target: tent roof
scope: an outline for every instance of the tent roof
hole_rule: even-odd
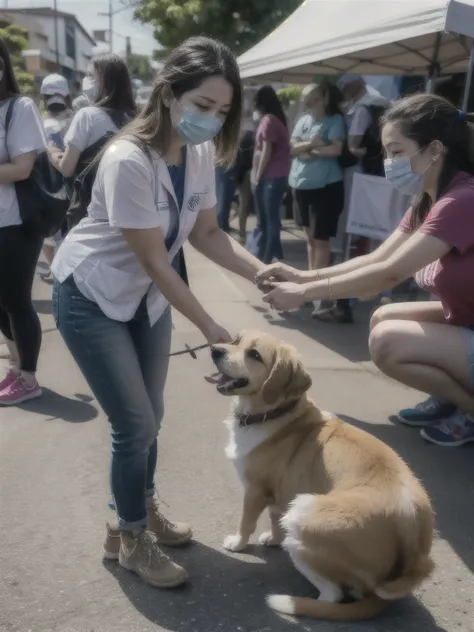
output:
[[[466,71],[472,38],[474,34],[474,0],[305,0],[302,5],[268,36],[238,59],[243,79],[254,78],[284,82],[310,82],[316,74],[331,74],[358,73],[362,75],[427,75],[438,47],[438,61],[443,74]]]

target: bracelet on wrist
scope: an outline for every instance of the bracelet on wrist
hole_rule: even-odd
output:
[[[333,298],[332,297],[332,286],[331,279],[329,276],[327,280],[328,290],[328,301],[332,302]]]

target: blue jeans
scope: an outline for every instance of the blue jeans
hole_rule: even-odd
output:
[[[222,167],[216,167],[216,185],[217,207],[217,215],[219,228],[227,232],[230,230],[229,219],[232,202],[236,192],[237,182],[237,175],[236,170],[232,168],[227,170]]]
[[[134,317],[128,322],[120,322],[108,318],[97,305],[82,295],[71,276],[61,284],[55,282],[53,293],[53,314],[59,331],[98,402],[109,419],[112,433],[112,456],[110,482],[120,528],[131,531],[138,530],[147,524],[146,497],[154,492],[154,477],[157,460],[157,437],[164,411],[163,393],[168,370],[172,324],[169,306],[153,328],[149,323],[144,299],[140,305]]]
[[[284,195],[287,189],[287,178],[282,177],[280,178],[273,178],[263,179],[253,188],[255,205],[258,221],[261,231],[261,238],[259,244],[258,258],[263,262],[267,264],[272,262],[272,258],[283,259],[283,253],[280,235],[281,228],[280,213],[281,206]]]

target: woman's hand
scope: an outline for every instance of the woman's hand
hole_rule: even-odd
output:
[[[264,296],[263,301],[269,304],[270,306],[279,311],[290,311],[299,308],[305,301],[305,286],[300,284],[288,282],[281,283],[272,283],[272,289]]]
[[[201,331],[209,344],[212,345],[222,343],[229,343],[233,341],[234,337],[231,336],[228,331],[219,325],[214,321],[211,320],[207,326]]]
[[[305,280],[301,270],[292,267],[282,262],[277,262],[266,266],[258,272],[255,278],[255,282],[257,285],[265,281],[271,280],[273,279],[277,281],[287,281],[295,283],[301,283]]]

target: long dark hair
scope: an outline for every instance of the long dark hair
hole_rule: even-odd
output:
[[[422,150],[427,147],[433,142],[437,141],[441,142],[445,149],[443,164],[438,181],[436,199],[432,200],[427,192],[421,193],[414,201],[412,207],[412,228],[416,229],[423,223],[433,203],[440,198],[446,188],[457,172],[462,171],[474,174],[474,127],[471,123],[474,117],[460,111],[446,99],[437,95],[425,94],[417,94],[400,100],[393,105],[380,120],[382,126],[388,123],[396,124],[404,136],[416,142]]]
[[[3,77],[0,83],[0,100],[7,98],[7,97],[20,94],[19,86],[14,73],[13,66],[9,52],[4,40],[0,38],[0,70],[3,70]]]
[[[235,57],[228,47],[216,40],[205,37],[195,37],[187,40],[172,51],[155,78],[152,92],[147,103],[136,119],[124,128],[115,139],[132,135],[140,141],[154,147],[162,153],[166,152],[171,142],[173,125],[169,107],[165,103],[171,95],[178,101],[184,93],[198,88],[205,79],[215,76],[221,76],[227,80],[233,89],[232,103],[221,130],[214,140],[216,151],[217,164],[232,166],[238,149],[242,108],[242,88],[238,66]]]
[[[126,63],[118,55],[107,53],[92,57],[91,64],[98,79],[99,89],[95,104],[100,107],[109,108],[126,114],[130,116],[134,116],[136,112],[136,108],[130,76]]]
[[[269,85],[264,85],[256,92],[254,101],[255,109],[263,115],[271,114],[275,116],[287,127],[287,120],[281,103],[273,87]]]

